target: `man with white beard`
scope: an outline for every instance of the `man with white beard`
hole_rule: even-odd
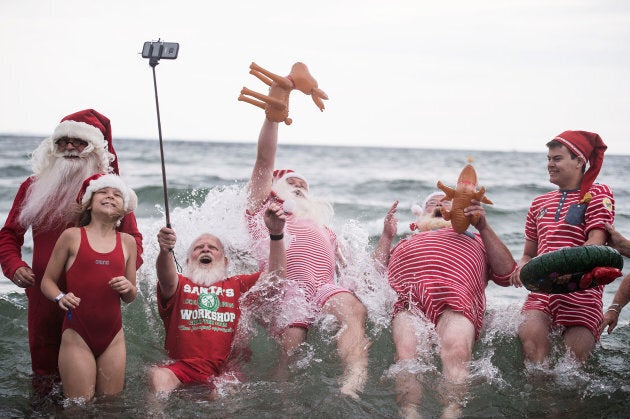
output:
[[[280,360],[276,375],[280,378],[287,377],[290,360],[300,345],[306,341],[308,328],[322,315],[333,315],[340,327],[337,337],[337,350],[345,370],[341,379],[341,393],[357,398],[357,393],[363,389],[367,375],[368,353],[369,342],[365,334],[366,309],[355,295],[335,282],[336,261],[340,258],[336,237],[330,226],[333,214],[331,204],[311,197],[309,186],[304,177],[290,170],[274,170],[278,136],[278,124],[265,119],[259,136],[257,157],[248,187],[247,221],[250,234],[254,242],[256,256],[262,267],[265,262],[265,255],[262,251],[268,238],[261,227],[261,217],[267,207],[274,203],[282,203],[287,214],[287,234],[285,240],[287,251],[287,282],[283,300],[272,310],[274,317],[265,321],[280,344]]]
[[[84,180],[96,173],[119,173],[116,157],[112,142],[110,120],[92,109],[86,109],[64,117],[51,136],[42,141],[32,154],[31,162],[34,173],[21,184],[0,234],[0,262],[4,275],[25,291],[28,299],[28,330],[34,385],[38,396],[47,394],[53,381],[58,378],[57,366],[64,314],[55,303],[47,299],[40,290],[41,280],[57,239],[66,228],[74,225],[77,216],[75,200]],[[138,251],[137,267],[141,266],[142,236],[138,230],[135,218],[132,212],[124,217],[118,229],[135,237]],[[22,259],[21,249],[24,242],[24,236],[30,226],[32,230],[33,242],[33,254],[32,267]],[[65,278],[61,277],[59,283],[60,288],[65,292]]]
[[[396,213],[398,202],[394,203],[385,218],[383,232],[374,253],[378,268],[387,272],[389,283],[399,297],[394,306],[392,325],[392,337],[396,348],[395,361],[402,367],[409,366],[432,343],[419,339],[418,324],[432,324],[438,337],[446,392],[447,407],[442,417],[458,416],[461,402],[466,390],[473,347],[481,329],[486,306],[485,289],[490,279],[502,286],[509,286],[511,274],[516,270],[516,263],[511,254],[486,221],[485,212],[479,201],[472,200],[470,206],[464,209],[464,215],[473,216],[472,224],[479,233],[465,231],[462,235],[452,230],[450,221],[443,220],[441,212],[443,206],[450,209],[450,202],[440,200],[446,196],[443,192],[434,192],[427,197],[421,209],[414,205],[413,211],[418,219],[410,227],[417,232],[399,242],[389,251],[397,230]],[[422,398],[422,385],[411,371],[400,371],[396,378],[397,400],[401,416],[406,418],[419,417],[418,408]]]
[[[211,390],[211,395],[215,395],[214,379],[229,369],[227,363],[231,353],[240,315],[240,297],[252,287],[261,278],[269,282],[263,286],[271,286],[285,275],[286,258],[283,237],[286,217],[279,203],[268,207],[264,215],[265,226],[270,237],[267,273],[258,272],[253,274],[227,277],[228,262],[222,242],[212,234],[203,234],[193,241],[188,250],[185,275],[178,274],[171,251],[176,243],[175,230],[163,226],[157,236],[160,249],[156,262],[158,280],[157,293],[159,313],[163,321],[166,333],[164,347],[173,362],[151,368],[150,379],[153,393],[164,395],[183,385],[199,384],[208,386]]]

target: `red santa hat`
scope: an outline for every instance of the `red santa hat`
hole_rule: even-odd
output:
[[[604,153],[607,148],[600,136],[595,133],[584,131],[565,131],[554,138],[554,140],[559,142],[584,161],[589,163],[588,169],[584,174],[581,181],[580,196],[583,197],[588,191],[594,182],[602,166],[604,158]]]
[[[297,178],[302,180],[308,184],[308,182],[305,177],[297,173],[290,169],[280,169],[278,170],[274,170],[273,175],[273,182],[277,183],[277,182],[288,179],[289,178]]]
[[[122,179],[118,175],[112,174],[95,174],[84,180],[76,200],[78,204],[85,205],[90,201],[94,192],[107,187],[115,188],[121,192],[123,196],[123,208],[126,213],[134,211],[137,207],[137,197],[134,191],[126,185]]]
[[[75,138],[83,140],[93,147],[96,152],[108,160],[105,169],[109,166],[111,172],[119,174],[119,171],[116,153],[113,147],[110,120],[103,115],[92,109],[86,109],[74,113],[64,117],[54,131],[50,139],[54,145],[62,137]]]

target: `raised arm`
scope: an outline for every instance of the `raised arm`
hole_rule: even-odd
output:
[[[156,268],[158,280],[163,298],[167,299],[171,297],[175,294],[179,280],[173,256],[171,252],[175,245],[176,241],[176,235],[174,230],[164,226],[158,233],[157,238],[160,250],[156,260]]]
[[[286,276],[286,255],[284,242],[283,238],[284,234],[284,228],[286,220],[286,216],[281,205],[272,202],[267,209],[264,216],[265,223],[269,231],[270,237],[270,248],[268,268],[268,273],[273,274],[273,279],[282,278]]]
[[[265,119],[259,135],[257,152],[257,156],[248,187],[248,210],[252,212],[259,208],[262,203],[266,200],[271,191],[273,171],[274,169],[278,138],[278,123],[270,121],[266,118]]]
[[[390,255],[390,248],[397,231],[397,223],[398,221],[395,215],[399,201],[395,201],[385,217],[384,222],[383,231],[373,254],[373,257],[377,271],[383,273],[386,271]]]

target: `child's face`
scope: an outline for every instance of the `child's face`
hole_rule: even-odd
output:
[[[124,201],[122,192],[115,188],[109,187],[105,187],[94,192],[92,199],[92,212],[97,208],[102,211],[110,213],[116,213],[120,215],[124,215]]]

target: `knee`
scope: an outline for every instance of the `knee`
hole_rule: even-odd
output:
[[[442,345],[440,352],[443,362],[448,363],[465,363],[470,361],[472,356],[472,349],[468,343],[463,341],[454,341],[446,345]]]
[[[349,318],[353,319],[362,324],[365,322],[367,315],[367,310],[365,306],[355,297],[352,302],[349,306]]]

